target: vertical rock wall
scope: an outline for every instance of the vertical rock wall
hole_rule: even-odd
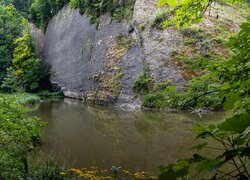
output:
[[[157,4],[158,0],[136,0],[134,10],[132,25],[126,23],[114,21],[107,15],[103,15],[100,19],[100,24],[98,29],[91,24],[88,17],[80,15],[78,11],[66,6],[50,21],[46,31],[45,38],[40,30],[33,25],[30,25],[31,33],[35,41],[37,55],[41,57],[42,49],[44,58],[51,65],[52,71],[51,81],[60,87],[66,96],[74,98],[78,98],[101,103],[116,103],[130,105],[140,105],[140,101],[134,93],[133,84],[139,74],[145,71],[151,76],[154,82],[165,83],[170,83],[176,85],[180,89],[187,83],[189,79],[185,78],[182,67],[177,65],[172,55],[176,50],[184,49],[188,55],[192,56],[192,53],[188,53],[194,49],[194,47],[187,48],[182,41],[185,39],[183,35],[179,30],[174,28],[160,29],[153,23],[155,16],[155,11],[158,9]],[[213,22],[211,18],[205,16],[204,21],[201,25],[209,31],[216,26]],[[232,10],[225,6],[221,10],[228,13],[222,17],[226,18]],[[134,31],[130,32],[132,26]]]
[[[101,103],[113,103],[117,102],[124,103],[133,103],[133,83],[135,79],[142,70],[143,63],[142,61],[140,48],[135,39],[133,41],[133,45],[126,47],[117,47],[122,37],[132,38],[133,34],[127,33],[128,25],[120,22],[112,22],[108,15],[103,15],[100,19],[100,24],[98,29],[91,25],[88,18],[79,14],[78,10],[73,10],[68,7],[64,7],[50,22],[47,28],[45,36],[44,52],[44,56],[47,62],[48,61],[52,68],[52,74],[51,81],[61,87],[66,96],[76,98],[80,98]],[[110,52],[110,46],[114,46],[114,53]],[[121,54],[115,52],[125,52]],[[113,65],[109,63],[114,63]]]
[[[31,23],[29,23],[29,28],[30,34],[33,39],[33,41],[35,48],[35,52],[37,57],[42,58],[42,55],[44,43],[44,38],[45,38],[44,34],[41,29],[40,29],[33,24]]]
[[[154,20],[155,12],[158,8],[157,4],[158,0],[137,0],[135,4],[134,11],[133,21],[137,23],[140,28],[140,35],[142,39],[142,43],[144,50],[145,62],[151,75],[155,82],[171,82],[177,86],[182,87],[186,82],[181,75],[181,70],[176,66],[168,62],[171,60],[171,53],[175,50],[181,48],[182,34],[178,30],[173,28],[169,28],[161,30],[152,25]]]

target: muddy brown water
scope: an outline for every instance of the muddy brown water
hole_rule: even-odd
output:
[[[211,112],[201,117],[196,114],[185,113],[181,112],[175,113],[133,110],[110,106],[88,106],[80,101],[65,99],[58,102],[47,102],[41,103],[34,114],[47,122],[43,138],[43,144],[40,151],[45,154],[52,154],[62,163],[66,163],[69,167],[87,168],[92,166],[96,166],[105,169],[110,169],[111,166],[120,166],[124,169],[132,171],[140,171],[157,172],[157,167],[174,161],[180,158],[188,158],[192,153],[190,149],[196,142],[194,133],[189,130],[198,123],[206,123],[213,122],[223,119],[224,113],[220,112]]]

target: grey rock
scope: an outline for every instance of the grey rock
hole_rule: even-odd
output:
[[[81,16],[77,10],[73,10],[66,6],[49,22],[45,36],[45,41],[43,50],[44,54],[44,58],[52,67],[52,72],[51,80],[59,86],[64,93],[65,96],[75,98],[85,99],[91,91],[98,91],[101,85],[99,80],[110,71],[105,65],[106,51],[107,50],[109,41],[113,38],[123,33],[127,32],[128,25],[120,22],[111,21],[110,17],[106,14],[100,17],[100,25],[97,31],[93,25],[91,25],[89,19],[85,16]],[[118,98],[108,97],[106,102],[113,103],[117,102],[120,103],[132,103],[134,94],[133,89],[133,82],[138,75],[142,70],[142,65],[141,50],[139,46],[135,45],[123,57],[118,64],[120,66],[123,76],[120,80],[121,88],[120,94]]]

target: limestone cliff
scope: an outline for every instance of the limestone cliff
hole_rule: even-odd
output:
[[[140,45],[136,42],[136,33],[128,33],[129,29],[129,25],[124,23],[111,21],[108,15],[103,15],[100,19],[100,24],[98,29],[91,25],[87,16],[81,16],[77,10],[73,10],[68,7],[64,7],[50,22],[46,30],[44,48],[44,56],[51,66],[53,71],[51,79],[53,83],[57,84],[64,92],[65,96],[84,99],[88,101],[94,101],[100,103],[113,103],[117,102],[130,104],[133,100],[133,83],[138,74],[143,70],[143,60]]]
[[[113,20],[106,14],[100,17],[100,23],[98,28],[91,24],[88,17],[79,15],[78,10],[74,10],[67,6],[62,9],[49,23],[46,32],[44,42],[37,42],[39,38],[35,38],[39,54],[41,47],[43,48],[43,57],[51,65],[52,71],[51,81],[59,86],[67,97],[79,98],[88,101],[102,103],[115,103],[140,106],[140,102],[138,96],[134,93],[133,84],[138,75],[146,71],[152,78],[153,82],[171,82],[181,89],[192,77],[199,74],[191,70],[187,70],[184,65],[177,61],[177,57],[172,54],[180,54],[191,57],[200,56],[197,52],[202,53],[206,52],[209,48],[217,50],[218,54],[223,52],[224,48],[218,49],[217,41],[212,41],[210,48],[206,43],[208,38],[212,39],[218,26],[217,19],[213,19],[217,10],[212,10],[211,15],[207,15],[204,21],[197,29],[204,28],[206,34],[214,34],[210,36],[203,37],[190,44],[190,40],[184,32],[175,28],[160,29],[152,26],[157,8],[157,0],[137,0],[134,7],[134,13],[132,23],[120,22]],[[222,13],[221,18],[227,23],[232,21],[228,31],[232,32],[236,32],[240,23],[245,19],[235,12],[238,17],[236,21],[232,22],[233,17],[229,17],[229,12],[236,11],[233,7],[221,6],[217,6]],[[34,31],[31,34],[35,36]],[[184,51],[179,50],[184,49]]]

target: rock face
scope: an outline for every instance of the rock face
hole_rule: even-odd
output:
[[[145,6],[153,6],[147,12],[141,12],[141,6],[143,2],[138,1],[135,5],[134,21],[133,25],[134,31],[129,33],[129,25],[125,23],[111,21],[108,15],[103,15],[100,19],[100,24],[98,29],[91,25],[88,18],[79,14],[78,10],[73,10],[68,7],[64,7],[50,22],[46,30],[44,48],[44,56],[51,66],[53,71],[51,81],[61,87],[66,97],[79,98],[100,103],[115,103],[131,105],[140,105],[140,100],[136,99],[133,88],[133,84],[138,75],[146,69],[148,69],[155,82],[161,82],[172,81],[180,86],[186,82],[181,78],[178,67],[171,65],[164,65],[164,61],[178,44],[179,34],[175,31],[170,29],[162,31],[158,30],[150,31],[150,29],[140,30],[139,24],[147,23],[147,13],[150,10],[154,11],[156,6],[145,2]]]
[[[31,22],[29,25],[30,34],[32,38],[33,36],[33,41],[35,48],[35,52],[37,57],[42,58],[42,55],[44,43],[44,38],[45,38],[44,34],[41,29],[40,29],[33,24]]]
[[[198,43],[193,46],[186,46],[184,42],[185,38],[182,32],[174,28],[160,29],[153,25],[158,0],[136,0],[132,24],[128,24],[123,22],[112,21],[108,15],[104,15],[99,19],[100,23],[98,29],[90,23],[88,17],[80,15],[78,11],[66,6],[49,22],[44,39],[42,32],[34,26],[30,25],[31,34],[34,38],[35,42],[37,55],[40,56],[43,49],[43,58],[51,65],[52,71],[51,81],[55,84],[59,86],[67,97],[77,98],[100,103],[115,103],[136,106],[140,106],[140,101],[133,89],[133,84],[139,74],[146,71],[150,75],[154,82],[165,83],[170,83],[176,85],[180,91],[190,78],[186,76],[187,71],[177,64],[171,55],[177,50],[183,49],[187,56],[192,56],[195,49],[203,48]],[[206,14],[204,20],[200,25],[201,28],[206,29],[207,34],[216,34],[215,30],[218,23],[210,14]],[[222,13],[222,18],[226,23],[230,22],[233,17],[229,17],[231,12],[234,11],[231,7],[216,5]],[[235,26],[230,25],[230,31],[234,32],[238,30],[238,25],[246,18],[238,15],[239,23],[235,23]],[[211,13],[217,16],[217,10],[211,10]],[[220,48],[212,48],[220,50]],[[123,1],[118,2],[123,3]]]
[[[64,92],[65,96],[103,103],[112,103],[117,102],[128,104],[133,103],[133,83],[136,78],[143,68],[142,52],[137,42],[132,37],[137,35],[128,33],[128,25],[120,22],[111,22],[109,16],[103,15],[100,19],[100,24],[98,29],[91,25],[87,16],[81,16],[77,10],[73,10],[68,7],[64,7],[50,22],[46,30],[44,48],[44,56],[51,66],[53,71],[51,79],[53,83],[57,84]]]
[[[78,10],[74,10],[67,6],[62,9],[50,22],[46,30],[44,48],[43,46],[44,57],[52,67],[52,73],[51,82],[59,86],[67,97],[77,98],[100,103],[115,103],[136,106],[140,106],[139,98],[135,94],[133,88],[133,84],[139,74],[144,72],[146,68],[156,83],[170,81],[181,86],[187,82],[181,77],[179,68],[172,65],[164,65],[165,61],[170,55],[171,51],[179,45],[180,34],[173,29],[163,30],[151,30],[148,28],[141,30],[139,24],[148,23],[152,15],[156,8],[155,3],[147,3],[147,1],[137,0],[135,5],[133,25],[134,32],[129,32],[132,26],[121,22],[111,21],[108,15],[103,15],[100,19],[100,24],[97,30],[87,17],[79,14]],[[149,8],[146,12],[141,9],[142,5]]]
[[[154,12],[158,9],[157,4],[158,0],[147,1],[149,0],[137,0],[135,4],[133,21],[137,22],[142,27],[140,33],[143,40],[143,44],[145,56],[145,61],[148,66],[148,69],[153,79],[157,82],[163,82],[170,81],[180,87],[182,87],[186,82],[181,75],[181,70],[176,66],[167,62],[170,60],[171,52],[181,47],[182,34],[177,30],[173,28],[168,28],[161,30],[151,26],[154,18]]]

